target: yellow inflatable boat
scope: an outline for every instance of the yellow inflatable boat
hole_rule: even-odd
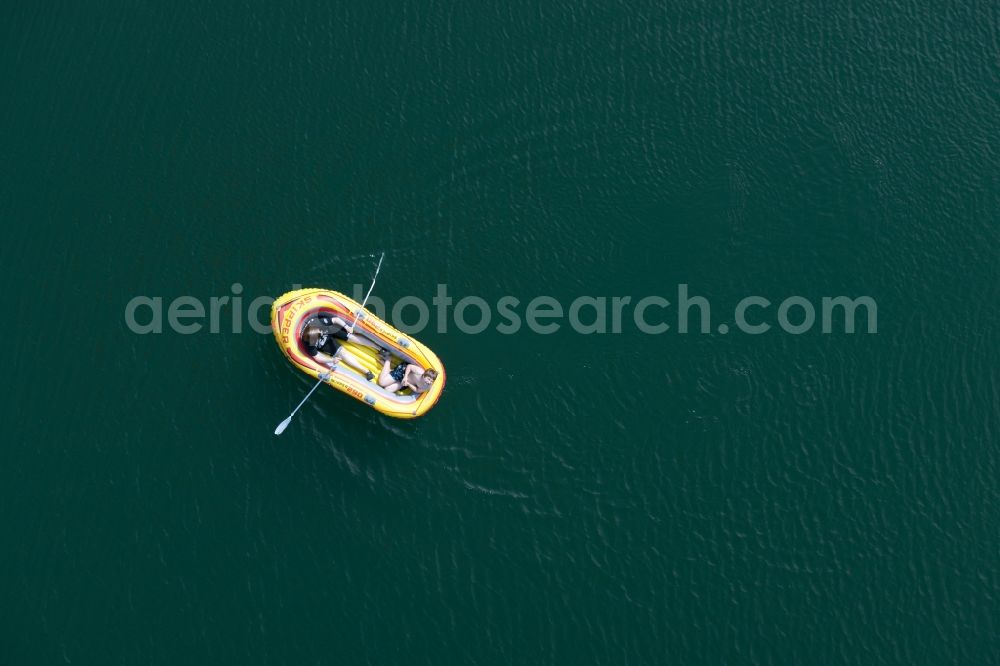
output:
[[[362,308],[359,303],[338,292],[314,288],[292,291],[281,296],[272,304],[271,323],[274,336],[284,355],[301,371],[318,380],[323,373],[330,373],[325,383],[389,416],[406,419],[418,417],[427,412],[439,399],[446,380],[444,367],[436,355],[421,343],[396,329]],[[341,344],[361,361],[362,365],[376,376],[376,380],[367,380],[363,374],[341,362],[331,369],[317,361],[308,354],[302,339],[303,330],[309,321],[319,316],[337,316],[349,323],[361,312],[353,333],[362,337],[389,351],[393,357],[390,362],[392,368],[404,361],[439,373],[432,385],[423,393],[415,394],[409,389],[399,392],[390,392],[378,385],[377,379],[382,367],[376,351],[366,346],[345,341]]]

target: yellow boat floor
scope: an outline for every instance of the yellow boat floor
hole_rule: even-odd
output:
[[[357,359],[365,369],[371,371],[376,377],[371,381],[376,384],[382,369],[382,363],[378,357],[378,352],[372,348],[352,342],[341,342],[341,345]],[[404,361],[398,357],[391,354],[389,362],[390,368],[395,368],[397,364]],[[412,392],[408,389],[399,393],[405,395]]]

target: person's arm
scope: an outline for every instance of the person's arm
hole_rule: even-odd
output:
[[[423,393],[425,390],[420,380],[423,373],[423,369],[416,365],[412,364],[408,364],[404,376],[402,384],[406,387],[408,387],[415,393]]]

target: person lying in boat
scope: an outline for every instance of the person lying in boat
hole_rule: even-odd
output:
[[[340,317],[336,315],[326,314],[322,314],[309,319],[306,324],[306,328],[313,327],[318,327],[321,332],[334,337],[338,341],[349,341],[359,345],[368,347],[376,351],[380,351],[383,349],[364,337],[352,332],[348,333],[349,325]]]
[[[424,370],[418,365],[401,362],[395,368],[391,368],[389,357],[384,351],[379,354],[383,363],[378,382],[380,386],[391,392],[401,391],[409,387],[415,394],[424,392],[430,388],[439,373],[432,369]]]
[[[366,369],[356,356],[343,347],[341,343],[357,336],[348,336],[346,329],[342,327],[338,329],[339,333],[329,331],[326,326],[311,322],[304,328],[303,339],[307,353],[321,363],[331,368],[335,367],[340,361],[361,373],[369,381],[374,379],[374,373]],[[373,346],[362,341],[365,346]]]

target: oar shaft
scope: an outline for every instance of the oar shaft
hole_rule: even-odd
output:
[[[322,384],[330,377],[330,373],[326,372],[319,375],[318,381],[289,415],[278,427],[275,431],[275,435],[280,435],[290,422],[293,417],[317,389]],[[348,335],[352,334],[355,326],[362,312],[373,289],[383,261],[385,253],[383,252],[381,255],[370,287],[361,306],[348,330]]]
[[[329,377],[329,373],[323,373],[318,381],[306,395],[302,400],[291,413],[289,416],[289,418],[293,417],[297,411],[301,408],[317,388]]]
[[[362,312],[363,312],[368,299],[373,289],[384,258],[384,251],[380,257],[371,285],[355,317],[348,330],[348,335],[352,334],[356,324]]]

